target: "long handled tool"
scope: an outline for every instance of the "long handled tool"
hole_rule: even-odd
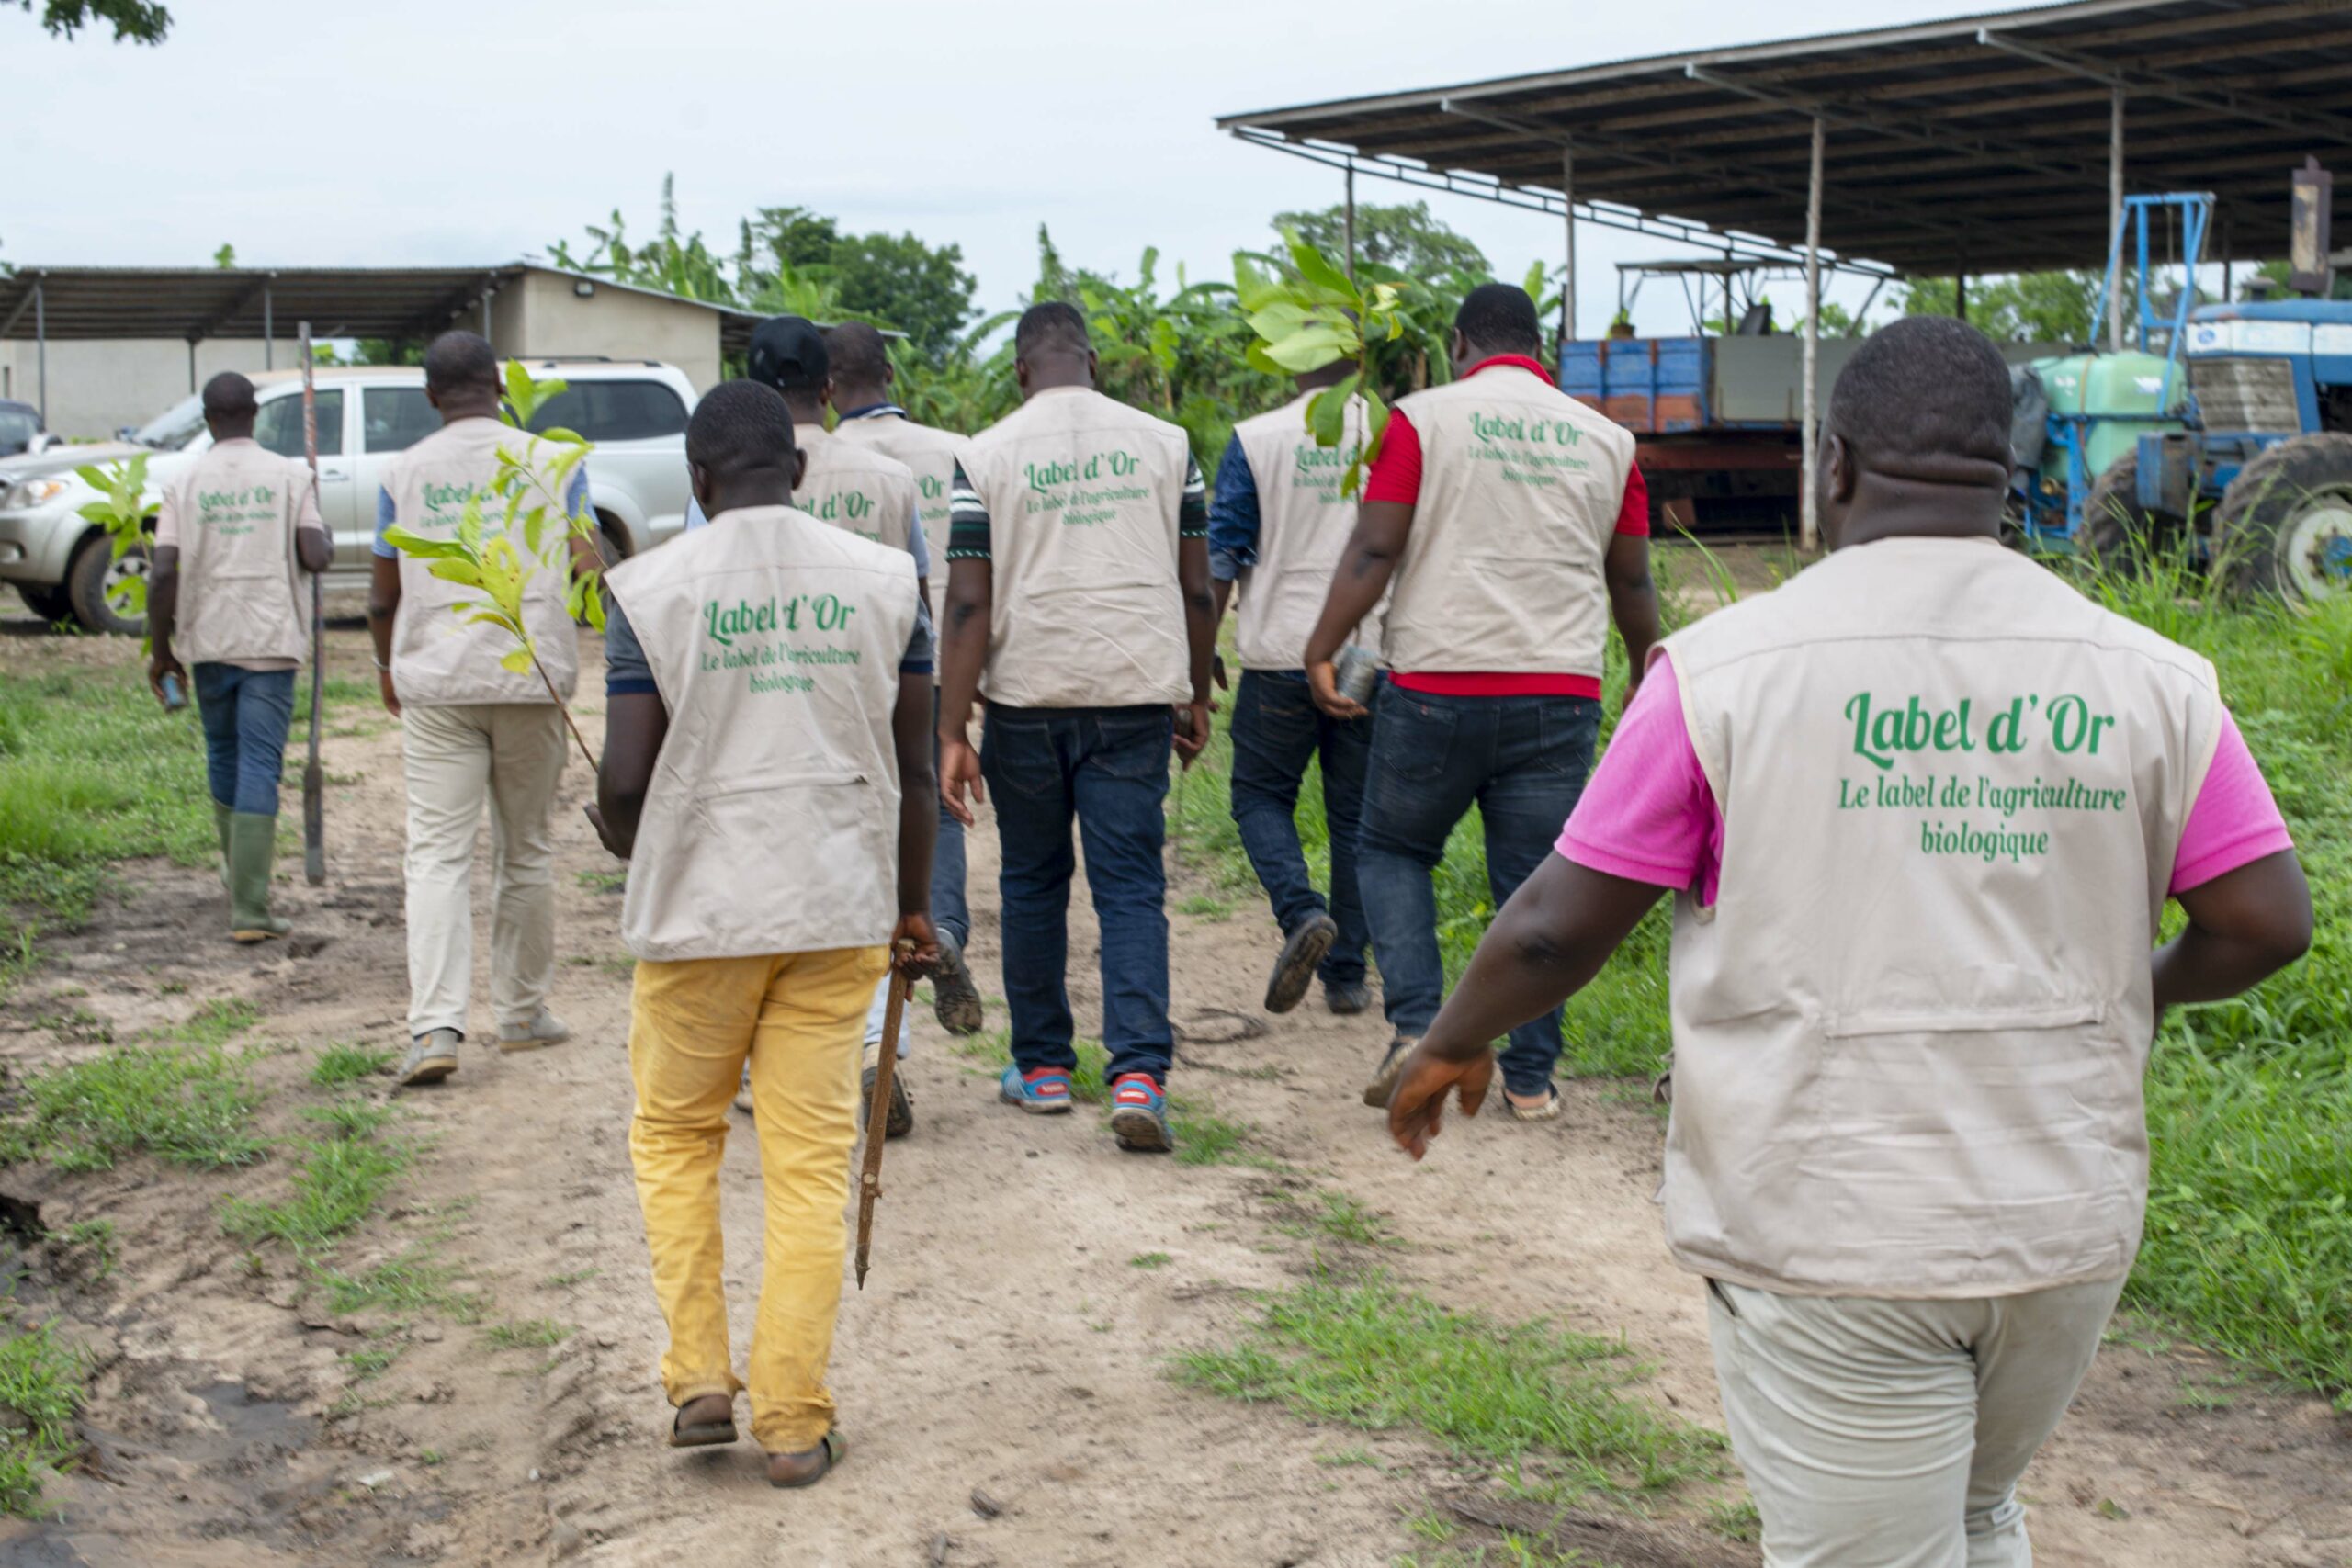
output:
[[[323,823],[323,779],[321,760],[323,651],[323,574],[314,573],[311,577],[311,699],[307,758],[302,783],[306,881],[312,886],[325,884]],[[312,347],[308,321],[302,321],[299,330],[302,376],[302,408],[304,444],[313,497],[319,495],[319,481]]]
[[[866,1115],[866,1142],[861,1175],[854,1278],[861,1291],[867,1273],[873,1215],[876,1199],[881,1195],[879,1178],[895,1078],[897,1051],[905,1009],[911,990],[912,977],[894,961],[890,977],[876,1079]],[[894,959],[901,958],[908,944],[902,943]]]

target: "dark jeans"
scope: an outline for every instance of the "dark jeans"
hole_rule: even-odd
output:
[[[1318,970],[1325,985],[1361,983],[1370,938],[1357,881],[1356,847],[1373,728],[1372,719],[1335,720],[1316,707],[1302,671],[1243,671],[1232,711],[1231,809],[1245,850],[1285,935],[1314,916],[1329,912],[1339,927],[1338,936]],[[1310,881],[1295,816],[1306,764],[1319,755],[1329,846],[1331,894],[1328,904]]]
[[[190,671],[206,741],[209,790],[214,800],[236,812],[266,815],[277,814],[284,750],[293,714],[296,671],[253,671],[220,662],[198,662]]]
[[[1400,1035],[1424,1034],[1440,1009],[1443,982],[1431,873],[1442,861],[1449,834],[1474,803],[1481,811],[1490,893],[1498,909],[1551,852],[1590,771],[1600,716],[1597,699],[1566,696],[1466,697],[1412,693],[1392,686],[1383,693],[1376,715],[1358,868],[1389,1020]],[[1539,1094],[1549,1085],[1560,1049],[1562,1012],[1557,1010],[1512,1031],[1500,1060],[1507,1086],[1523,1096]]]
[[[966,893],[967,868],[964,826],[948,811],[942,790],[930,888],[933,922],[939,931],[952,936],[959,948],[968,944],[970,922]],[[940,766],[937,733],[938,694],[934,686],[933,738],[934,778]]]
[[[1027,709],[989,705],[980,755],[1000,834],[1003,979],[1011,1020],[1012,1060],[1024,1071],[1077,1066],[1066,986],[1068,893],[1075,866],[1071,835],[1073,816],[1083,841],[1087,876],[1101,931],[1100,960],[1109,1077],[1142,1071],[1164,1082],[1172,1053],[1163,852],[1172,717],[1169,706]]]

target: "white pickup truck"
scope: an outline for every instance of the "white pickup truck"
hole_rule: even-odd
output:
[[[97,497],[74,470],[86,464],[109,465],[144,450],[150,454],[148,504],[158,504],[162,487],[211,445],[197,398],[191,395],[119,443],[69,447],[0,461],[0,581],[13,582],[29,607],[53,622],[77,622],[87,630],[138,635],[144,620],[121,615],[108,601],[108,591],[124,577],[146,571],[143,552],[113,560],[105,536],[79,515],[79,507]],[[540,411],[536,424],[573,430],[595,445],[588,465],[590,492],[609,558],[623,558],[665,540],[682,527],[689,498],[683,434],[697,396],[683,371],[658,362],[560,358],[523,361],[534,378],[562,379],[568,389]],[[335,547],[329,583],[358,584],[368,573],[381,474],[390,457],[438,427],[440,421],[424,396],[422,368],[408,367],[321,367],[315,374],[322,513]],[[299,458],[303,451],[300,372],[256,374],[256,440],[274,452]]]

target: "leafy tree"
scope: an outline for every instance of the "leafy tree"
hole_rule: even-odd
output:
[[[1967,319],[1995,341],[2086,344],[2098,335],[2093,320],[2103,276],[2100,270],[2075,269],[1971,279]],[[1895,303],[1904,315],[1956,315],[1957,293],[1954,278],[1922,278],[1907,284]],[[2127,313],[2132,307],[2127,293],[2125,304]]]
[[[238,265],[234,243],[225,243],[215,252],[212,259],[215,266],[220,269],[233,269]]]
[[[827,260],[844,310],[904,333],[914,347],[933,361],[945,357],[974,314],[975,276],[963,269],[960,247],[953,243],[933,248],[909,231],[896,236],[876,232],[837,239]]]
[[[1491,272],[1491,263],[1474,243],[1431,215],[1425,201],[1390,206],[1361,204],[1356,208],[1355,260],[1398,271],[1430,286],[1443,276],[1462,272],[1484,280]],[[1291,232],[1320,253],[1345,261],[1346,209],[1342,204],[1317,210],[1277,213],[1272,222],[1277,233]]]
[[[609,228],[590,224],[585,230],[595,244],[584,256],[572,253],[567,241],[557,240],[550,248],[550,264],[562,269],[607,277],[617,283],[657,289],[691,299],[720,303],[734,303],[737,292],[720,260],[709,249],[699,231],[684,236],[677,219],[673,175],[665,175],[662,188],[660,221],[655,239],[642,245],[631,245],[627,237],[625,220],[617,208],[612,211]]]
[[[113,27],[113,41],[159,44],[165,38],[173,19],[166,6],[148,0],[42,0],[40,17],[43,28],[50,35],[72,40],[83,28],[106,23]],[[34,0],[18,0],[19,8],[29,13],[34,9]]]

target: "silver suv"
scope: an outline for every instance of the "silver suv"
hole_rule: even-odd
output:
[[[74,622],[90,631],[143,634],[143,619],[119,614],[107,596],[122,578],[147,570],[143,551],[114,560],[105,536],[78,513],[96,494],[74,471],[85,464],[111,465],[145,449],[150,455],[147,497],[151,518],[164,487],[211,445],[197,397],[190,395],[118,444],[76,446],[0,461],[0,581],[12,582],[33,611],[54,622]],[[568,389],[543,408],[534,423],[573,430],[596,445],[588,467],[590,491],[608,558],[622,558],[660,543],[681,529],[689,499],[683,435],[696,396],[684,373],[659,362],[568,358],[524,360],[533,377],[563,379]],[[404,367],[321,367],[315,374],[322,513],[335,547],[330,586],[357,586],[368,574],[382,472],[390,457],[437,428],[440,420],[424,397],[422,368]],[[257,374],[256,440],[269,450],[298,458],[303,454],[300,372]]]

